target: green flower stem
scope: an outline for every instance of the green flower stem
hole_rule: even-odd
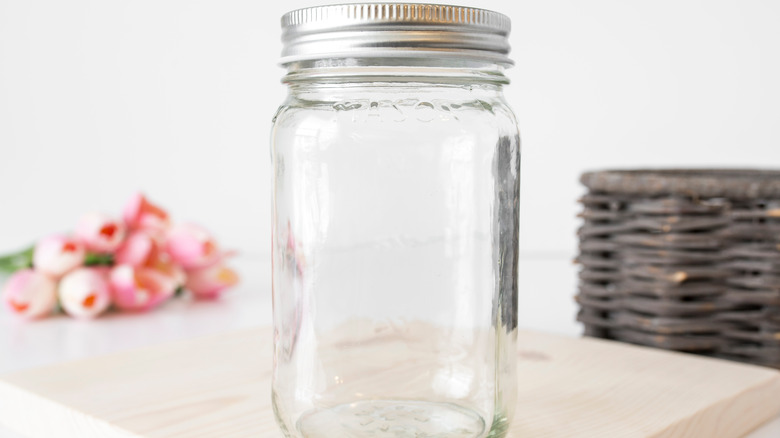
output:
[[[113,254],[104,254],[88,253],[85,258],[84,263],[85,266],[113,266],[114,262],[114,258]]]
[[[0,256],[0,272],[11,273],[19,270],[33,267],[33,259],[34,247],[32,246],[24,250],[18,252]],[[84,266],[113,266],[115,257],[111,254],[103,254],[87,253],[84,260]]]
[[[2,256],[0,256],[0,272],[12,273],[19,270],[32,267],[32,263],[34,247],[32,246],[24,250],[14,253]]]

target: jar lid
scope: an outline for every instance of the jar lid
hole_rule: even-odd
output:
[[[406,58],[451,58],[492,62],[508,66],[513,64],[508,55],[510,49],[508,38],[510,30],[510,19],[503,14],[482,9],[444,5],[396,3],[363,3],[320,6],[295,10],[284,15],[281,20],[283,48],[281,64],[285,65],[293,62],[329,58],[391,57]]]

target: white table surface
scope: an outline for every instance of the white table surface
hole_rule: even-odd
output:
[[[79,321],[64,316],[31,323],[16,320],[5,312],[0,312],[0,374],[35,367],[141,347],[157,343],[174,341],[233,330],[271,324],[270,269],[269,263],[261,259],[238,259],[234,262],[242,276],[242,282],[238,288],[215,302],[199,302],[186,299],[175,300],[154,311],[141,315],[116,314],[93,321]],[[575,336],[580,335],[581,327],[575,322],[576,306],[572,298],[576,285],[576,267],[565,257],[528,257],[521,260],[520,279],[519,319],[521,327]],[[780,416],[751,434],[748,438],[780,438]],[[17,434],[0,426],[0,438],[24,438]]]

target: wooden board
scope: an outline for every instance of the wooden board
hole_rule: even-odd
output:
[[[0,422],[32,438],[72,438],[156,437],[181,438],[281,437],[270,407],[271,337],[268,329],[253,329],[0,376]],[[630,438],[635,437],[740,437],[780,412],[780,373],[770,369],[592,339],[575,339],[529,332],[520,334],[519,369],[520,383],[519,402],[510,437]]]

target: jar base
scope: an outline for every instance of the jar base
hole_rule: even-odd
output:
[[[300,436],[307,438],[328,438],[339,437],[360,438],[364,437],[389,438],[477,438],[485,436],[485,420],[474,411],[449,403],[442,403],[406,400],[369,400],[339,405],[328,409],[314,410],[303,414],[296,424]]]

